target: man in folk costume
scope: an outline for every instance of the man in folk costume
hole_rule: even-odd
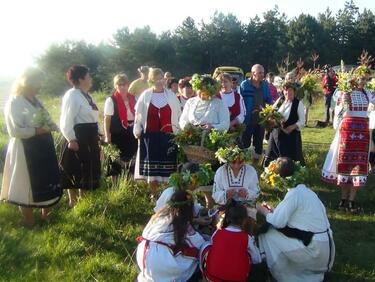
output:
[[[265,255],[268,268],[275,279],[280,282],[298,282],[302,281],[310,282],[323,281],[325,273],[331,270],[335,256],[335,247],[332,233],[324,205],[313,191],[300,182],[303,177],[295,175],[296,166],[292,160],[288,158],[278,158],[277,163],[276,172],[280,177],[284,178],[288,177],[292,184],[284,198],[277,206],[274,210],[267,204],[257,204],[257,209],[259,213],[265,216],[266,224],[262,229],[259,239],[259,247],[261,254]]]

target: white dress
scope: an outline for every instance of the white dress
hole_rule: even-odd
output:
[[[165,216],[154,219],[156,220],[151,219],[143,231],[142,236],[145,239],[138,244],[136,256],[137,263],[141,271],[138,276],[138,281],[146,281],[169,282],[173,281],[180,282],[185,282],[193,275],[198,265],[198,261],[197,257],[190,257],[179,254],[173,255],[170,248],[162,244],[156,242],[156,241],[171,245],[175,245],[173,229],[171,223],[171,219],[169,216]],[[205,241],[202,236],[191,227],[190,227],[186,236],[186,241],[190,247],[194,247],[199,250]]]
[[[221,100],[221,99],[214,97],[210,100],[205,101],[198,97],[193,97],[188,100],[185,105],[181,116],[179,122],[181,129],[183,129],[189,124],[196,125],[211,124],[215,129],[220,130],[229,130],[230,121],[229,110]]]
[[[335,255],[335,248],[329,222],[327,217],[325,208],[323,204],[315,193],[304,185],[300,183],[297,187],[290,189],[284,198],[278,205],[275,210],[267,215],[266,221],[276,228],[290,227],[315,233],[321,232],[322,233],[313,235],[312,240],[307,247],[300,240],[286,236],[272,227],[264,234],[259,235],[259,247],[261,254],[265,253],[268,267],[275,279],[280,282],[298,282],[302,281],[311,282],[323,281],[324,273],[332,268]],[[333,240],[329,240],[328,231],[332,239]]]
[[[322,170],[322,179],[327,182],[339,185],[351,184],[355,187],[360,187],[365,185],[367,180],[367,172],[359,175],[357,174],[352,175],[339,173],[338,168],[340,144],[340,135],[342,134],[341,129],[343,123],[346,119],[353,118],[368,118],[368,113],[367,111],[369,103],[375,103],[375,97],[368,92],[364,96],[362,91],[353,91],[351,94],[351,100],[352,110],[344,109],[343,107],[342,98],[343,94],[338,90],[337,95],[338,98],[336,104],[334,121],[333,125],[336,130],[336,133],[326,157]],[[361,138],[361,133],[353,135],[353,143],[356,138]],[[362,142],[360,139],[358,142]],[[371,140],[367,140],[368,143]],[[353,150],[354,155],[356,154]]]
[[[5,120],[8,132],[11,138],[8,145],[4,168],[0,199],[13,203],[25,206],[36,207],[43,207],[51,205],[57,202],[61,197],[57,197],[46,201],[38,202],[34,202],[33,199],[29,174],[27,166],[23,143],[21,139],[25,139],[35,136],[36,127],[40,127],[33,121],[33,115],[39,110],[33,106],[22,96],[11,96],[4,107]]]

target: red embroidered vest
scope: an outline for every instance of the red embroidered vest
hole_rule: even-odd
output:
[[[150,104],[148,110],[147,121],[147,125],[146,132],[158,132],[171,133],[172,131],[171,120],[171,116],[172,112],[170,107],[168,104],[161,108],[160,109],[155,106],[151,103]]]

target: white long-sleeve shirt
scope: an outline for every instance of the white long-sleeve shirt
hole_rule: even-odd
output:
[[[296,228],[301,230],[315,232],[323,232],[330,228],[325,208],[323,204],[314,192],[303,184],[299,184],[294,188],[290,189],[282,201],[280,202],[272,213],[267,214],[266,218],[267,222],[278,228],[282,228],[288,226],[292,228]],[[327,236],[323,234],[321,237],[323,240],[327,240]],[[321,235],[322,234],[318,234],[314,236]]]
[[[228,190],[232,189],[236,189],[245,188],[247,191],[247,195],[246,199],[242,199],[237,196],[234,197],[235,200],[251,200],[255,201],[258,197],[260,192],[258,177],[255,169],[251,165],[245,164],[241,169],[237,176],[235,177],[231,168],[229,164],[223,164],[215,173],[213,189],[212,197],[217,204],[221,205],[225,205],[227,202],[227,198],[226,194]]]
[[[203,100],[197,96],[189,99],[185,105],[181,116],[179,122],[181,129],[184,129],[186,125],[190,124],[195,125],[211,124],[215,129],[222,130],[228,130],[230,123],[230,119],[228,107],[219,99],[214,97],[210,100],[206,101]]]
[[[235,102],[235,95],[233,91],[229,93],[220,93],[221,98],[224,104],[229,108],[233,106]],[[235,117],[238,123],[243,123],[246,113],[246,109],[243,98],[240,94],[237,93],[238,96],[239,94],[240,100],[240,111],[239,115]]]
[[[75,140],[77,139],[74,131],[74,127],[76,124],[89,123],[98,123],[99,112],[93,109],[86,98],[85,98],[80,89],[72,88],[65,93],[62,101],[62,105],[60,119],[60,128],[63,135],[68,141]]]
[[[292,101],[285,100],[282,104],[278,110],[279,114],[280,112],[284,118],[285,121],[289,119],[290,114],[292,106]],[[300,130],[304,127],[305,123],[305,115],[304,111],[305,109],[303,104],[300,100],[299,102],[297,111],[298,113],[298,120],[296,123],[298,127],[298,130]],[[275,102],[274,106],[275,105],[277,105],[280,98]]]

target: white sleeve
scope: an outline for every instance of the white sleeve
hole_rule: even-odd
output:
[[[63,135],[68,141],[75,140],[76,140],[76,136],[74,131],[75,119],[79,112],[80,107],[80,103],[74,99],[74,95],[71,94],[73,93],[69,93],[68,96],[64,96],[62,104],[62,106],[60,118],[60,128]]]
[[[299,102],[297,111],[298,113],[298,120],[296,124],[297,124],[299,130],[301,130],[305,125],[305,109],[303,104],[300,100]]]
[[[230,125],[230,116],[228,107],[224,104],[222,100],[219,100],[218,107],[218,113],[217,113],[219,116],[219,122],[218,124],[214,124],[212,125],[215,129],[220,130],[228,130]]]
[[[25,139],[34,136],[36,132],[36,128],[32,127],[26,127],[24,124],[23,119],[23,115],[24,109],[20,106],[18,101],[16,100],[11,100],[13,101],[9,101],[5,108],[6,125],[10,136],[12,137]]]
[[[246,110],[243,98],[239,93],[240,97],[240,113],[236,118],[238,122],[239,123],[243,123],[244,121],[244,119],[246,114]]]
[[[258,264],[262,262],[260,252],[259,250],[255,243],[255,240],[253,236],[248,236],[248,251],[251,257],[252,264]]]
[[[336,95],[336,100],[334,112],[334,116],[333,127],[335,130],[338,128],[344,114],[345,110],[343,106],[343,102],[342,101],[343,97],[340,97],[343,95],[341,91],[335,91]]]
[[[186,102],[181,115],[179,121],[180,128],[183,130],[189,123],[189,117],[188,119],[190,107],[192,106],[191,99],[190,99]]]
[[[193,207],[193,211],[194,217],[200,216],[199,215],[199,213],[203,207],[202,206],[200,203],[196,202],[195,201]]]
[[[146,118],[142,116],[146,113],[143,113],[144,107],[144,93],[142,93],[139,97],[135,105],[135,118],[133,130],[133,133],[136,137],[141,135],[143,128],[142,123],[143,123],[142,119],[144,118]]]
[[[290,190],[286,195],[282,201],[278,204],[275,210],[271,213],[267,214],[266,219],[267,222],[271,224],[275,227],[278,228],[282,228],[286,226],[291,216],[294,212],[296,209],[298,205],[298,200],[297,196],[296,191]]]
[[[213,188],[212,197],[215,202],[216,203],[220,205],[225,205],[227,200],[226,197],[226,190],[220,178],[221,178],[221,174],[223,169],[223,167],[220,167],[216,172],[214,177],[214,181]]]
[[[104,109],[104,115],[106,116],[110,116],[114,115],[114,106],[113,101],[111,97],[109,97],[105,100]]]

